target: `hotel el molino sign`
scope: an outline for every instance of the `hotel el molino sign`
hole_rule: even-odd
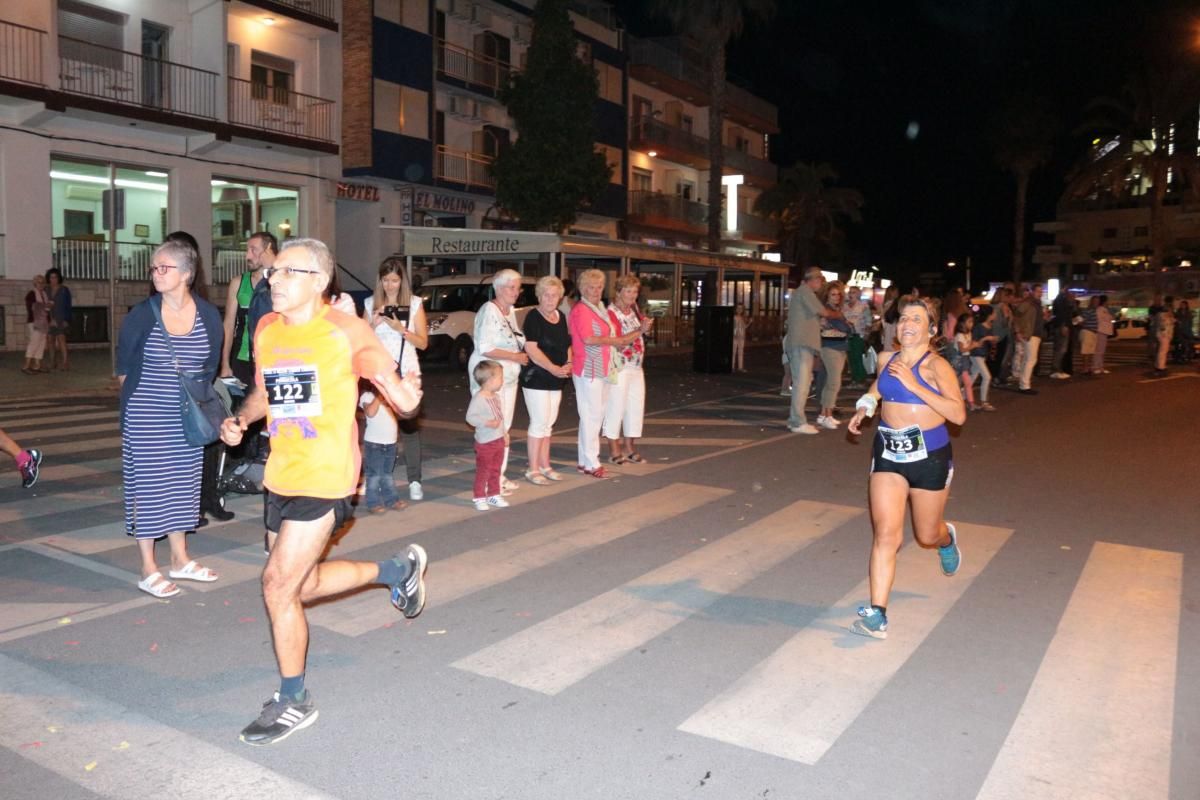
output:
[[[378,202],[380,198],[379,188],[372,185],[341,182],[337,182],[336,187],[336,198],[368,202]]]

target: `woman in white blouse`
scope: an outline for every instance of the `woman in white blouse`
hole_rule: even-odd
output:
[[[428,342],[428,325],[420,297],[412,294],[405,276],[404,262],[390,258],[381,263],[374,294],[365,298],[363,316],[396,362],[401,375],[421,374],[418,351],[426,349]],[[416,501],[423,500],[421,465],[422,455],[418,416],[397,420],[405,459],[410,499]],[[385,403],[382,413],[388,413]]]
[[[476,312],[474,328],[474,348],[467,369],[472,397],[481,389],[474,379],[474,366],[484,359],[499,362],[503,371],[503,383],[500,393],[504,418],[504,432],[508,433],[513,421],[520,371],[530,360],[524,350],[525,340],[517,320],[514,307],[521,290],[521,276],[513,269],[502,269],[493,278],[494,297]],[[501,469],[502,494],[510,494],[520,485],[504,476],[510,448],[506,447]]]

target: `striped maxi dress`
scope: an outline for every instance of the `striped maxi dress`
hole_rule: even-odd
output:
[[[139,539],[160,537],[168,533],[194,530],[198,521],[203,448],[190,446],[185,440],[180,413],[181,391],[162,327],[156,323],[143,348],[143,367],[139,383],[128,400],[122,434],[122,460],[124,479],[124,513],[126,534]],[[192,331],[183,336],[172,336],[171,341],[182,368],[189,372],[202,372],[209,353],[209,342],[201,316],[197,314]]]

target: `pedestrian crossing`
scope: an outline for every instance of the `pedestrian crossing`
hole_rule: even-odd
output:
[[[997,567],[998,556],[1017,544],[1013,529],[959,522],[965,560],[957,577],[942,577],[935,554],[908,543],[899,555],[890,638],[882,642],[854,636],[845,629],[869,594],[864,576],[869,526],[865,508],[811,499],[783,498],[735,518],[724,509],[739,499],[732,488],[671,479],[668,466],[638,465],[655,483],[631,482],[619,498],[596,509],[586,499],[602,482],[568,481],[546,488],[537,501],[560,510],[533,529],[472,543],[455,534],[479,518],[466,502],[463,470],[444,472],[455,490],[404,512],[404,529],[365,519],[337,549],[338,556],[378,550],[400,538],[457,544],[441,558],[431,546],[428,611],[412,625],[429,633],[484,611],[483,597],[525,588],[577,569],[599,553],[686,529],[694,546],[659,553],[644,568],[506,631],[446,654],[421,691],[452,692],[464,681],[482,681],[543,699],[545,715],[597,690],[618,706],[623,693],[598,679],[650,644],[687,625],[717,625],[705,612],[734,597],[761,602],[762,582],[785,574],[814,582],[822,572],[833,576],[822,609],[776,640],[767,655],[729,656],[740,668],[705,683],[703,698],[675,703],[674,683],[688,683],[699,665],[676,664],[673,672],[642,675],[664,699],[657,735],[681,748],[715,748],[778,759],[794,768],[797,781],[827,782],[835,754],[849,746],[889,692],[906,691],[902,677],[915,663],[939,656],[935,633],[951,631],[968,647],[987,637],[954,618],[964,604],[994,602],[1008,590],[1015,558]],[[970,795],[978,800],[1169,796],[1184,558],[1179,553],[1098,542],[1087,555],[1065,607],[1045,609],[1061,619],[1057,629],[1037,647],[1035,675],[1006,735],[1000,737]],[[272,789],[289,798],[338,796],[133,710],[57,679],[46,669],[0,651],[0,747],[104,797],[153,795],[237,797]],[[0,647],[44,635],[69,616],[78,627],[158,602],[135,594],[110,604],[50,594],[18,598],[0,591]],[[95,558],[127,545],[118,521],[1,544],[129,585],[136,575]],[[367,591],[310,609],[313,638],[334,635],[369,644],[388,636],[398,617],[381,592]],[[262,563],[256,497],[235,504],[241,517],[222,529],[255,532],[245,543],[205,557],[224,577],[216,584],[188,586],[188,597],[229,596],[256,582]],[[792,437],[742,435],[766,406],[747,401],[716,426],[733,434],[721,442],[771,452]],[[119,502],[119,497],[79,494],[42,508],[19,500],[0,506],[0,524]],[[120,468],[112,456],[83,464],[47,465],[45,477],[66,482]],[[129,742],[132,747],[107,756],[104,770],[79,770],[96,759],[97,742]],[[653,423],[659,429],[696,425],[692,412],[672,412]],[[47,714],[62,722],[69,736],[46,735]],[[407,641],[406,647],[427,650],[429,637]]]

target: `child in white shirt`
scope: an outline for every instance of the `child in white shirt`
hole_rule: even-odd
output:
[[[398,422],[391,408],[372,391],[364,391],[360,397],[359,405],[364,411],[366,421],[363,450],[363,460],[366,491],[365,504],[370,512],[380,514],[390,509],[403,510],[408,504],[400,498],[392,475],[397,456]]]
[[[508,507],[509,503],[502,496],[501,466],[509,437],[504,431],[504,415],[499,392],[503,385],[504,375],[499,363],[489,360],[484,360],[476,364],[473,371],[474,380],[482,388],[472,397],[465,420],[475,428],[476,477],[474,483],[473,503],[477,511]]]

